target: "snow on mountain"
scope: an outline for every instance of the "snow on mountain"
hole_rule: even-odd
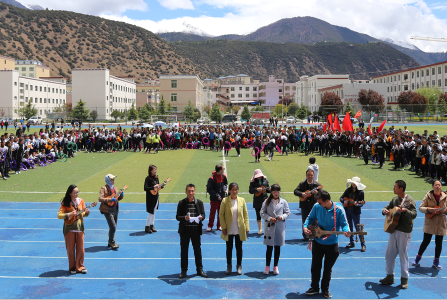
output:
[[[45,9],[41,6],[37,4],[24,4],[24,6],[25,6],[31,10],[43,10]]]
[[[419,48],[414,45],[407,42],[399,41],[395,41],[389,38],[382,38],[383,41],[389,43],[393,44],[406,48],[413,50],[420,50]]]
[[[213,37],[213,35],[211,35],[200,29],[188,23],[184,22],[183,23],[177,32],[180,32],[188,34],[197,35],[207,37]],[[159,30],[158,33],[168,33],[172,31],[166,30]]]

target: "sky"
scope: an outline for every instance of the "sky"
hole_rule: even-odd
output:
[[[93,15],[137,25],[155,33],[161,32],[184,31],[186,26],[192,26],[202,32],[214,36],[226,34],[247,34],[281,19],[303,16],[310,16],[321,19],[334,25],[340,26],[381,39],[386,38],[416,45],[420,49],[427,52],[447,52],[447,43],[427,41],[411,40],[411,36],[447,38],[447,3],[436,0],[414,1],[404,0],[251,0],[100,0],[19,0],[27,4],[38,4],[45,8],[57,10],[68,10]]]

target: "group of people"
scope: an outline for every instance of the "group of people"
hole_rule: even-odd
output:
[[[329,288],[332,270],[340,253],[338,235],[334,234],[319,237],[314,234],[317,228],[326,231],[343,232],[345,236],[351,238],[347,248],[356,247],[352,236],[359,233],[361,209],[365,202],[365,186],[357,176],[347,180],[346,189],[340,198],[340,202],[334,200],[331,196],[315,178],[315,160],[313,156],[305,173],[306,178],[295,188],[294,195],[300,198],[300,205],[303,223],[303,240],[313,239],[308,244],[312,252],[311,287],[306,292],[307,296],[322,293],[325,298],[332,298]],[[213,230],[215,218],[217,214],[217,230],[221,230],[221,238],[226,242],[226,275],[233,272],[233,248],[236,248],[236,273],[242,275],[243,245],[250,231],[248,209],[244,198],[238,196],[239,184],[234,182],[228,184],[224,166],[219,163],[208,180],[207,187],[211,202],[208,226],[203,230],[206,214],[203,202],[195,196],[196,189],[194,184],[188,184],[185,189],[186,197],[178,202],[176,216],[180,241],[181,272],[178,278],[183,279],[187,276],[189,243],[192,243],[197,275],[207,278],[202,262],[201,237],[204,232]],[[288,203],[281,195],[281,188],[279,184],[270,185],[262,170],[256,169],[249,183],[249,193],[253,195],[253,207],[256,213],[259,235],[264,235],[263,242],[266,247],[266,257],[264,274],[279,274],[279,263],[281,247],[285,245],[286,223],[291,214]],[[401,265],[401,288],[408,289],[409,267],[408,253],[413,227],[413,222],[417,215],[416,204],[413,198],[406,194],[406,183],[398,179],[394,185],[395,197],[383,208],[382,215],[399,215],[398,224],[389,236],[385,259],[386,277],[379,282],[384,285],[394,284],[394,270],[396,258],[399,254]],[[83,264],[84,256],[83,242],[84,238],[84,227],[83,218],[89,216],[89,211],[84,202],[79,196],[79,191],[75,185],[71,185],[67,190],[58,214],[58,218],[67,220],[75,216],[77,212],[83,211],[72,225],[64,224],[64,233],[69,261],[69,271],[73,273],[87,273]],[[418,265],[434,234],[436,246],[433,267],[441,270],[440,259],[443,237],[447,234],[445,210],[437,209],[447,207],[447,196],[442,190],[442,183],[437,179],[433,184],[433,190],[428,192],[418,210],[426,215],[423,232],[424,238],[417,255],[412,264]],[[99,191],[100,212],[104,215],[109,227],[108,246],[115,251],[119,246],[115,240],[119,209],[119,202],[124,196],[123,190],[119,191],[115,185],[115,175],[107,174],[105,178],[105,184]],[[155,165],[150,165],[145,182],[147,219],[145,229],[148,234],[155,234],[155,214],[159,207],[159,191],[164,188],[167,182],[160,183]],[[365,240],[361,238],[361,251],[366,252]],[[273,270],[270,269],[273,255]]]

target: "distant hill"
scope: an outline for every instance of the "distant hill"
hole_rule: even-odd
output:
[[[19,2],[14,0],[0,0],[0,2],[2,2],[6,4],[15,6],[16,7],[24,9],[28,9],[27,7],[23,5]]]
[[[179,55],[163,40],[151,32],[139,27],[122,22],[118,22],[92,16],[67,11],[33,10],[23,9],[0,3],[0,54],[18,59],[35,59],[43,62],[50,67],[52,76],[59,76],[71,77],[71,68],[109,68],[112,74],[118,76],[134,75],[137,81],[142,81],[146,78],[154,78],[162,74],[198,74],[201,78],[205,76],[201,70]]]
[[[181,55],[202,68],[204,72],[210,74],[214,77],[233,75],[242,73],[249,74],[256,79],[267,80],[269,75],[273,74],[290,82],[298,81],[299,77],[303,75],[330,74],[353,74],[352,79],[367,79],[371,77],[395,71],[418,66],[419,65],[414,59],[386,44],[376,42],[365,44],[337,43],[323,43],[312,45],[289,43],[279,44],[263,42],[254,42],[223,40],[209,40],[205,41],[179,42],[169,43]]]

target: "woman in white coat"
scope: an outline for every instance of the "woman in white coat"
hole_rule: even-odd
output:
[[[285,245],[286,220],[291,214],[286,200],[280,197],[280,187],[277,183],[270,187],[271,194],[263,204],[260,214],[265,223],[264,238],[264,243],[267,247],[266,256],[266,266],[264,272],[267,275],[270,271],[270,265],[273,249],[274,247],[274,263],[273,272],[275,275],[279,275],[278,265],[280,254],[280,247]]]

